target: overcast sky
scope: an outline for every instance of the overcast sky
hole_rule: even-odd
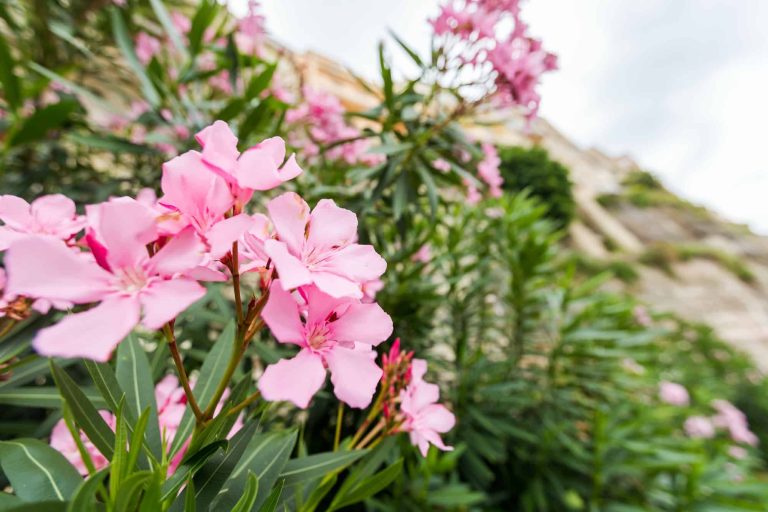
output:
[[[559,55],[561,69],[544,79],[540,114],[582,146],[596,146],[614,155],[629,153],[643,166],[661,176],[671,189],[768,235],[768,13],[768,0],[528,0],[524,5],[524,18],[529,22],[533,34],[543,39],[545,46]],[[430,32],[424,20],[436,12],[437,0],[262,0],[269,33],[295,50],[312,49],[339,61],[367,77],[376,78],[375,44],[391,28],[416,48],[427,49]],[[234,0],[234,10],[242,12],[247,0]]]

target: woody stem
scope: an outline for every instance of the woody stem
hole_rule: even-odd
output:
[[[192,391],[178,348],[171,321],[163,326],[163,331],[168,342],[169,348],[188,402],[198,422],[203,421],[203,415]]]

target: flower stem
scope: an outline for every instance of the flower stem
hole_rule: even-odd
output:
[[[198,422],[200,422],[205,418],[201,410],[192,391],[178,348],[173,328],[170,322],[163,326],[163,331],[167,339],[172,356],[182,385],[189,404]]]
[[[339,401],[337,414],[336,429],[335,428],[334,446],[333,451],[338,451],[340,440],[341,431],[342,423],[344,412],[344,402]]]
[[[238,242],[236,241],[232,243],[231,258],[231,270],[233,277],[233,286],[235,298],[237,320],[238,326],[238,330],[242,329],[243,325],[243,312],[240,283],[239,262],[239,255]]]
[[[385,391],[382,386],[380,393],[366,418],[360,426],[355,434],[352,439],[350,446],[354,446],[355,444],[360,438],[373,420],[380,411],[385,395]]]
[[[354,449],[360,450],[365,448],[368,443],[382,430],[385,425],[385,423],[382,419],[360,442],[357,446],[354,446]]]
[[[227,415],[233,415],[238,413],[244,409],[251,404],[258,400],[261,396],[260,391],[257,390],[246,398],[239,404],[231,409],[231,410],[227,412]]]

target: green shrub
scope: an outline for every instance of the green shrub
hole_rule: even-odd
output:
[[[574,217],[576,207],[572,191],[572,183],[569,176],[569,170],[562,164],[550,158],[546,150],[539,147],[528,149],[520,147],[509,147],[498,150],[501,160],[500,170],[504,179],[504,188],[511,191],[520,191],[527,189],[531,196],[538,198],[548,209],[548,215],[558,227],[566,227]]]
[[[630,262],[622,260],[601,260],[590,257],[580,253],[575,253],[568,258],[567,262],[573,264],[577,273],[590,277],[605,272],[609,272],[617,279],[627,284],[635,284],[639,279],[639,274],[635,268]]]
[[[669,276],[675,276],[673,265],[678,259],[678,254],[676,248],[671,244],[663,242],[657,242],[649,245],[639,257],[638,261],[648,266],[654,267],[662,271]]]
[[[694,258],[702,258],[711,260],[719,264],[728,270],[745,283],[751,284],[755,282],[755,275],[749,268],[744,261],[737,256],[716,248],[703,244],[685,244],[677,247],[679,258],[684,261],[687,261]]]

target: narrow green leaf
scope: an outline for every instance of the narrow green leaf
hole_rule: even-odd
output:
[[[78,472],[67,460],[62,454],[41,441],[34,439],[16,439],[16,440],[0,442],[0,465],[18,497],[26,501],[37,501],[52,500],[65,501],[70,498],[82,481]]]
[[[259,512],[275,512],[280,501],[281,496],[284,485],[284,480],[279,480],[272,490],[272,491],[259,509]]]
[[[178,51],[185,59],[189,59],[189,54],[181,36],[175,26],[168,11],[165,6],[162,0],[150,0],[150,3],[158,19],[163,26],[171,41]]]
[[[204,447],[196,453],[186,456],[171,478],[166,481],[162,487],[162,502],[175,496],[187,480],[191,477],[205,464],[208,459],[220,449],[227,447],[227,441],[218,441]]]
[[[201,47],[204,34],[206,30],[211,24],[217,13],[217,4],[210,0],[203,0],[192,19],[191,28],[188,35],[190,55],[194,56],[197,55]]]
[[[437,212],[439,197],[436,185],[428,169],[420,163],[416,163],[416,170],[421,180],[424,184],[426,188],[428,200],[430,205],[430,213],[432,218],[434,218]]]
[[[15,111],[22,105],[22,92],[18,77],[15,73],[14,67],[16,63],[11,54],[9,46],[4,36],[0,32],[0,83],[3,87],[3,95],[11,110]]]
[[[66,512],[96,512],[96,493],[109,472],[109,468],[105,468],[94,474],[87,479],[83,481],[75,491]]]
[[[91,377],[102,396],[109,409],[113,412],[117,411],[118,405],[125,394],[117,380],[113,371],[109,364],[105,363],[99,363],[85,359],[84,363]]]
[[[131,334],[118,345],[117,354],[116,377],[121,389],[126,393],[126,406],[130,413],[129,418],[138,418],[142,411],[149,408],[150,414],[146,431],[147,442],[156,458],[161,458],[162,451],[161,436],[157,416],[157,405],[155,401],[154,385],[151,368],[145,352],[140,345],[135,334]]]
[[[0,384],[0,389],[7,389],[16,388],[33,380],[40,376],[47,375],[49,371],[47,359],[36,356],[32,356],[24,360],[19,364],[14,366],[12,370],[11,378],[1,383]],[[76,360],[62,360],[60,365],[64,366],[72,363]]]
[[[52,374],[64,400],[70,408],[77,423],[98,450],[108,459],[112,459],[115,436],[113,432],[98,412],[96,408],[73,380],[59,367],[51,361]]]
[[[257,499],[258,487],[258,478],[249,470],[247,478],[247,482],[245,490],[242,496],[232,509],[232,512],[250,512],[253,508]]]
[[[212,399],[217,385],[223,376],[232,350],[232,341],[235,334],[235,324],[232,320],[222,332],[203,362],[193,392],[199,404],[206,404]],[[172,444],[171,455],[175,454],[190,436],[194,427],[194,415],[191,409],[187,406]]]
[[[141,471],[132,474],[122,482],[115,496],[115,512],[131,512],[137,509],[142,491],[151,484],[153,477],[153,473],[149,471]]]
[[[60,128],[69,121],[73,115],[79,108],[79,103],[74,100],[63,100],[59,102],[37,109],[28,117],[22,121],[18,129],[11,134],[6,143],[9,146],[25,144],[37,141],[44,138],[50,131]]]
[[[156,153],[154,149],[147,146],[135,144],[123,138],[114,135],[98,134],[92,134],[71,132],[66,134],[67,139],[86,147],[103,150],[118,154],[122,153],[139,154],[151,154]]]
[[[108,112],[119,113],[120,111],[118,107],[98,96],[89,90],[72,81],[67,79],[60,75],[34,62],[30,62],[26,65],[31,69],[45,77],[64,86],[77,95],[87,98],[92,102]]]
[[[344,494],[338,493],[335,497],[328,512],[341,508],[366,500],[389,486],[402,472],[403,462],[402,457],[385,469],[360,481],[357,485],[345,492]]]
[[[116,496],[124,480],[128,475],[127,460],[128,456],[126,450],[128,439],[127,429],[123,412],[126,408],[124,398],[119,404],[115,416],[116,421],[115,438],[113,449],[113,455],[110,462],[111,469],[109,486],[111,496]]]
[[[118,8],[114,7],[111,10],[112,26],[116,41],[128,64],[136,75],[140,83],[145,97],[150,104],[157,107],[161,102],[160,96],[148,76],[143,66],[139,61],[135,53],[133,41],[130,36],[121,12]]]
[[[267,499],[267,493],[276,482],[289,458],[297,439],[297,431],[290,431],[265,433],[254,436],[245,451],[245,455],[241,458],[231,476],[222,489],[217,499],[212,506],[218,510],[228,510],[235,504],[244,491],[247,481],[247,475],[249,471],[253,472],[258,478],[261,491],[256,501],[257,508]]]
[[[314,488],[300,508],[301,512],[314,512],[324,498],[336,484],[338,477],[337,473],[325,478],[323,478],[318,485]]]
[[[329,475],[342,470],[366,454],[368,450],[357,450],[353,451],[343,451],[322,453],[299,458],[288,461],[279,477],[285,479],[286,485],[291,486],[312,479]]]
[[[58,389],[54,387],[28,387],[24,388],[0,389],[0,405],[5,405],[22,407],[55,408],[60,408],[62,404],[62,396]],[[103,408],[105,405],[98,393],[94,390],[84,389],[82,393],[98,408]]]
[[[266,66],[266,68],[260,73],[252,78],[247,87],[245,96],[247,100],[256,98],[270,85],[272,78],[277,66],[277,63],[273,63]]]
[[[411,58],[419,67],[423,67],[423,62],[419,55],[412,49],[393,31],[389,30],[390,35],[398,44]]]

